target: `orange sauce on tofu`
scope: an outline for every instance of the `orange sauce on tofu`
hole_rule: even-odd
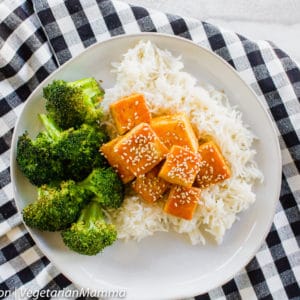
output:
[[[169,185],[166,181],[158,177],[158,173],[161,167],[157,166],[147,173],[136,178],[134,182],[132,184],[132,188],[140,195],[142,199],[149,203],[153,203],[161,199],[163,195],[166,191]]]
[[[188,188],[180,186],[173,186],[164,207],[164,212],[165,212],[174,216],[188,220],[191,220],[197,207],[201,194],[201,190],[197,188],[191,187],[193,188]]]
[[[166,146],[170,149],[174,145],[182,146],[187,147],[193,151],[196,152],[198,148],[198,142],[196,136],[194,132],[191,124],[186,114],[184,112],[179,114],[170,115],[158,117],[152,119],[150,124],[153,129]]]
[[[149,123],[151,119],[150,112],[147,107],[145,98],[143,94],[133,94],[122,98],[115,102],[110,105],[110,111],[114,120],[115,120],[116,126],[119,134],[123,134],[130,130],[140,123]]]
[[[117,101],[110,105],[110,110],[116,124],[120,136],[103,145],[100,150],[109,162],[111,166],[115,168],[124,183],[134,180],[131,185],[132,189],[147,203],[153,204],[160,200],[170,186],[170,191],[163,209],[165,213],[187,220],[191,220],[198,205],[201,197],[201,190],[226,179],[231,176],[231,171],[218,146],[211,137],[204,133],[198,140],[187,115],[183,113],[162,116],[151,119],[151,115],[147,107],[145,97],[141,94],[132,94]]]
[[[196,177],[196,176],[200,169],[200,161],[201,157],[199,153],[193,152],[183,147],[177,146],[172,146],[171,150],[167,156],[166,160],[161,169],[158,176],[169,182],[175,184],[181,185],[187,187],[191,187]]]
[[[168,150],[160,140],[155,133],[151,128],[149,124],[145,123],[141,123],[134,128],[120,139],[114,148],[114,152],[120,157],[120,160],[125,168],[129,169],[135,176],[139,176],[148,172],[155,166],[164,159],[168,151]]]
[[[100,151],[108,161],[110,165],[114,168],[120,177],[123,183],[127,183],[133,180],[135,177],[129,169],[124,165],[120,159],[119,155],[116,155],[114,151],[114,147],[121,138],[122,137],[118,137],[101,146]]]
[[[213,141],[209,141],[199,146],[199,152],[201,155],[201,167],[199,172],[196,177],[195,185],[201,188],[205,188],[212,184],[217,183],[229,178],[231,176],[231,172],[219,148]]]

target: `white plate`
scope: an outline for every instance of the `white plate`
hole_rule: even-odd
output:
[[[17,169],[15,158],[17,137],[27,130],[34,135],[41,129],[36,114],[44,110],[44,103],[42,99],[42,88],[54,79],[76,80],[83,77],[92,76],[103,80],[104,89],[114,85],[114,77],[111,73],[111,62],[120,60],[123,53],[142,39],[149,39],[161,48],[170,50],[173,54],[182,56],[186,71],[192,74],[197,78],[212,84],[219,89],[223,89],[230,99],[231,104],[236,105],[243,114],[243,118],[260,140],[255,146],[258,154],[256,160],[265,177],[264,183],[254,188],[258,200],[245,212],[240,214],[240,218],[226,234],[223,244],[219,246],[212,244],[204,246],[192,246],[180,236],[172,233],[159,233],[140,242],[116,243],[101,254],[93,257],[82,256],[70,251],[64,246],[58,233],[44,233],[29,229],[34,240],[46,256],[60,269],[62,273],[78,286],[92,289],[127,289],[128,299],[150,299],[181,298],[201,294],[228,281],[255,255],[270,228],[279,194],[281,179],[281,156],[276,133],[270,118],[250,88],[228,64],[211,52],[187,40],[166,35],[144,34],[117,37],[94,45],[64,65],[45,80],[30,96],[18,121],[14,133],[12,145],[11,171],[16,203],[20,210],[35,198],[35,190]]]

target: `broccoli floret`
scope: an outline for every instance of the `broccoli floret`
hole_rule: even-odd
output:
[[[78,184],[81,187],[97,196],[97,200],[101,205],[102,207],[107,208],[116,208],[120,207],[123,201],[124,195],[124,187],[122,181],[113,169],[114,168],[108,167],[110,168],[97,168],[92,171],[88,177]]]
[[[92,196],[96,196],[97,202],[104,208],[117,208],[123,203],[124,191],[123,185],[118,176],[112,168],[98,168],[93,170],[87,178],[78,183],[72,180],[63,181],[59,184],[54,183],[47,185],[42,185],[38,190],[38,199],[23,209],[23,218],[25,223],[30,227],[48,231],[57,231],[66,228],[77,219],[79,213],[84,205]]]
[[[81,254],[88,255],[95,255],[100,252],[106,247],[112,245],[117,238],[117,232],[115,226],[112,224],[107,224],[100,206],[97,202],[91,201],[82,211],[76,223],[73,223],[70,228],[65,230],[61,232],[62,237],[65,244],[67,246],[72,250]]]
[[[80,212],[84,205],[86,200],[90,198],[89,194],[78,187],[74,181],[70,180],[61,182],[59,185],[44,185],[38,188],[38,199],[24,208],[22,212],[24,223],[30,227],[47,231],[56,231],[65,229],[78,218]]]
[[[47,183],[53,180],[58,180],[62,178],[63,170],[62,164],[59,160],[57,155],[52,151],[52,141],[48,134],[44,132],[39,133],[35,140],[32,140],[26,131],[23,135],[19,136],[17,144],[17,151],[16,160],[18,164],[20,169],[23,173],[29,180],[33,184],[39,186],[43,184]]]
[[[64,179],[72,179],[79,181],[86,177],[95,167],[102,167],[107,166],[107,161],[99,151],[99,147],[109,139],[106,134],[98,128],[83,123],[78,129],[74,130],[73,128],[63,131],[56,126],[52,119],[43,114],[40,114],[40,118],[46,129],[46,131],[53,140],[53,150],[63,164],[64,168]]]
[[[55,80],[43,89],[43,93],[46,100],[46,110],[53,120],[63,129],[71,128],[72,127],[77,128],[84,123],[93,124],[99,121],[102,116],[102,111],[98,106],[104,94],[103,90],[94,78],[86,78],[71,82],[67,82],[63,80]]]

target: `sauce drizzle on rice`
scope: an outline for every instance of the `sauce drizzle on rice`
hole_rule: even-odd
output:
[[[188,117],[197,133],[199,139],[203,131],[214,139],[220,147],[225,158],[231,168],[231,178],[223,182],[208,187],[201,192],[201,208],[196,209],[193,219],[189,221],[183,220],[164,213],[162,209],[163,203],[159,202],[149,205],[143,201],[131,191],[127,193],[122,207],[114,211],[107,211],[108,215],[117,227],[119,238],[126,240],[133,239],[138,241],[159,231],[173,231],[187,234],[192,244],[205,243],[204,231],[210,233],[217,242],[221,243],[225,233],[232,225],[237,218],[238,213],[247,209],[255,200],[255,195],[252,191],[253,184],[264,179],[254,160],[255,150],[251,147],[255,137],[243,123],[241,113],[231,106],[225,94],[208,85],[199,85],[194,77],[183,71],[184,65],[180,59],[173,56],[167,51],[160,49],[148,41],[140,41],[137,45],[125,53],[121,62],[113,64],[113,71],[116,75],[116,83],[113,88],[107,89],[102,103],[106,117],[106,122],[111,138],[117,137],[117,131],[109,112],[109,106],[120,98],[133,93],[140,93],[144,94],[153,117],[184,112]]]

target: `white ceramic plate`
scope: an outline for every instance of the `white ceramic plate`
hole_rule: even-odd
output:
[[[223,244],[219,246],[212,244],[204,246],[192,246],[180,236],[172,233],[159,233],[140,242],[117,242],[103,253],[93,257],[82,256],[70,251],[64,246],[58,233],[44,233],[29,229],[34,240],[46,256],[60,269],[62,273],[78,286],[91,289],[126,289],[128,299],[152,299],[181,298],[201,294],[228,281],[254,256],[270,228],[279,194],[281,179],[281,159],[277,137],[270,118],[250,88],[228,64],[211,52],[187,40],[159,34],[137,34],[139,35],[120,36],[92,46],[81,54],[64,65],[45,80],[30,96],[16,125],[12,144],[11,171],[16,203],[20,210],[35,198],[36,191],[23,176],[17,168],[15,158],[17,137],[27,130],[34,136],[41,129],[36,115],[45,109],[42,97],[42,88],[54,79],[73,80],[90,76],[103,80],[104,89],[114,85],[114,77],[111,73],[111,62],[120,60],[123,53],[142,39],[149,39],[163,49],[167,49],[175,55],[181,55],[185,66],[185,70],[201,80],[213,84],[216,88],[224,90],[228,96],[232,105],[236,105],[243,114],[243,118],[260,140],[255,146],[258,154],[256,160],[265,177],[264,183],[254,188],[258,200],[245,212],[240,214],[240,218],[226,234]]]

